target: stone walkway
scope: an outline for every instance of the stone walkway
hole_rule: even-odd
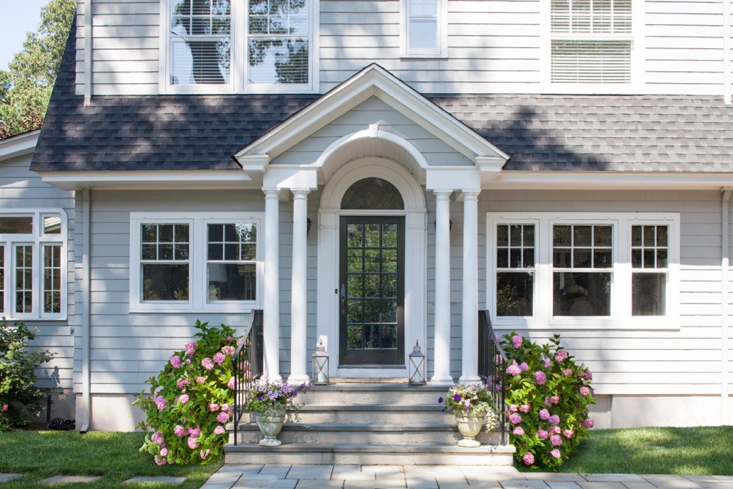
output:
[[[202,489],[227,489],[240,488],[263,489],[325,489],[329,488],[380,489],[412,488],[417,489],[468,489],[474,487],[490,489],[713,489],[733,489],[733,476],[687,476],[663,475],[521,473],[512,467],[440,466],[380,466],[334,465],[225,465],[209,479]]]

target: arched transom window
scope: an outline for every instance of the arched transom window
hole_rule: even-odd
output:
[[[404,201],[398,189],[388,181],[380,178],[366,178],[355,183],[345,192],[341,205],[341,209],[356,210],[400,210],[404,209]]]

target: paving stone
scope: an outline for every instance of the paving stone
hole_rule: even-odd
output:
[[[208,482],[203,485],[200,489],[230,489],[232,486],[232,484],[213,484]]]
[[[545,481],[549,486],[550,488],[555,489],[580,489],[579,483],[574,482],[560,481],[562,482],[554,481]]]
[[[702,489],[733,489],[733,482],[724,482],[718,481],[720,482],[706,482],[701,484]]]
[[[455,480],[445,480],[437,479],[438,487],[441,489],[469,489],[469,483],[464,479],[463,481]]]
[[[411,479],[407,478],[407,489],[438,489],[438,485],[436,479]]]
[[[336,479],[347,480],[358,480],[369,481],[376,480],[374,472],[361,472],[361,466],[357,465],[335,465],[331,477],[332,480]]]
[[[658,488],[671,489],[692,489],[701,487],[698,484],[684,477],[677,475],[642,475],[640,476]]]
[[[23,474],[5,473],[0,473],[0,483],[10,482],[11,481],[17,478],[22,477]]]
[[[468,486],[472,488],[491,489],[503,489],[499,481],[481,481],[475,480],[473,481],[469,481],[470,486]]]
[[[376,474],[393,474],[398,473],[404,475],[405,471],[404,466],[396,465],[365,465],[361,467],[361,472],[368,472]]]
[[[136,483],[155,483],[162,484],[179,485],[186,481],[186,477],[162,477],[164,476],[156,477],[145,477],[141,476],[129,479],[123,482],[131,484]]]
[[[102,478],[98,476],[56,476],[41,481],[41,483],[48,484],[82,484],[94,482]]]
[[[501,481],[501,484],[504,489],[547,489],[549,486],[542,481],[536,481],[517,478]]]
[[[400,483],[395,480],[372,481],[348,480],[344,480],[344,489],[400,489],[406,487],[405,482]]]
[[[265,465],[259,473],[261,475],[274,475],[279,478],[284,479],[290,470],[292,466],[290,465],[277,465],[271,464],[273,465]]]
[[[646,482],[641,476],[634,474],[580,474],[589,482],[642,482],[640,483]]]
[[[300,480],[297,485],[295,489],[309,489],[332,488],[343,488],[344,480],[336,480],[332,479],[330,480]]]
[[[502,467],[500,468],[476,466],[461,466],[460,468],[462,473],[466,476],[470,484],[481,482],[493,482],[514,479],[520,479],[524,478],[524,474],[519,472],[513,467]]]
[[[718,475],[714,475],[713,478],[723,482],[728,482],[733,483],[733,476],[726,476]]]
[[[223,473],[219,471],[215,473],[208,479],[207,483],[215,485],[228,485],[230,487],[239,480],[242,474],[238,472],[232,473]]]
[[[718,482],[715,476],[705,475],[684,475],[682,477],[698,484],[701,485],[706,482]]]
[[[644,483],[636,482],[627,482],[622,484],[628,489],[659,489],[659,487],[649,482],[642,482]]]
[[[286,479],[314,479],[327,480],[331,478],[331,474],[333,470],[333,465],[293,465],[287,475]]]
[[[579,482],[578,484],[584,489],[627,489],[621,482]]]
[[[249,464],[241,464],[235,465],[225,464],[215,473],[237,473],[241,475],[244,474],[256,474],[260,472],[264,465]]]
[[[232,487],[239,489],[294,489],[298,481],[291,479],[264,478],[255,478],[243,477]]]
[[[554,482],[584,482],[587,480],[579,474],[575,474],[535,472],[527,472],[521,474],[529,480],[539,480],[547,482],[553,481]]]

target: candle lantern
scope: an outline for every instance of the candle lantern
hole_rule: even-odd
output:
[[[408,381],[409,385],[427,385],[426,367],[425,356],[422,352],[417,340],[412,352],[409,356],[409,377]]]
[[[312,356],[312,373],[315,385],[329,385],[329,356],[323,343],[323,338],[320,338],[316,351]]]

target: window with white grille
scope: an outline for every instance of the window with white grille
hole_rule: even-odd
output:
[[[632,0],[551,0],[551,82],[558,84],[631,84],[633,38],[632,31]]]
[[[447,55],[447,46],[446,33],[447,29],[446,0],[402,0],[401,4],[402,14],[402,55],[412,57],[434,57]]]

